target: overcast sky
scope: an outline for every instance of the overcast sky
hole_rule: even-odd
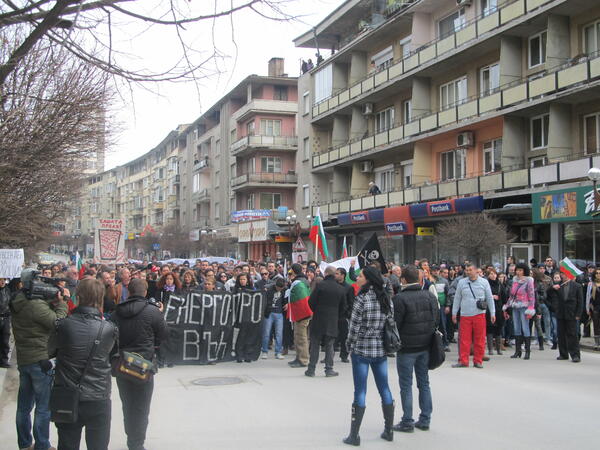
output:
[[[309,49],[295,49],[292,40],[311,28],[340,4],[344,0],[290,0],[286,7],[286,12],[301,17],[298,21],[286,22],[270,21],[250,12],[237,13],[233,19],[233,38],[230,19],[218,20],[213,28],[218,50],[225,56],[217,62],[222,73],[203,80],[198,84],[191,82],[179,83],[163,82],[134,88],[131,92],[126,88],[120,88],[121,98],[114,107],[116,124],[121,130],[115,137],[106,157],[106,169],[123,164],[151,150],[177,125],[192,122],[238,83],[250,74],[267,75],[267,62],[272,57],[285,57],[285,71],[291,76],[299,76],[300,58],[314,58],[314,52]],[[141,67],[157,68],[175,54],[179,55],[174,27],[153,28],[144,32],[141,40],[137,29],[134,36],[126,31],[132,28],[123,22],[120,27],[122,31],[121,42],[129,53],[135,55],[134,62]],[[201,22],[186,26],[184,39],[199,51],[212,51],[213,22]],[[214,67],[213,63],[207,68],[212,71]]]

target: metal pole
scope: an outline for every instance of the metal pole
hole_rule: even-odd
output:
[[[596,222],[595,217],[598,206],[597,183],[595,180],[593,184],[594,194],[594,210],[592,215],[593,231],[593,261],[595,267],[596,265]]]

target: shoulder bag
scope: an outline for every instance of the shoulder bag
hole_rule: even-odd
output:
[[[433,370],[439,367],[444,363],[446,358],[443,341],[443,335],[438,329],[434,327],[434,329],[430,344],[429,350],[429,354],[428,369]],[[430,309],[433,315],[434,313],[433,308],[430,303]]]
[[[114,377],[131,381],[137,384],[146,384],[154,374],[154,363],[147,360],[137,353],[122,351],[112,362],[112,374]]]
[[[383,343],[386,354],[394,356],[402,347],[398,329],[392,313],[391,312],[391,299],[390,301],[390,312],[386,316],[384,324],[384,330]]]
[[[81,390],[81,384],[91,364],[92,359],[100,342],[101,336],[106,321],[102,320],[96,339],[94,342],[85,366],[75,387],[65,386],[53,386],[50,397],[49,404],[51,415],[51,421],[58,423],[76,423],[78,419],[78,409]]]

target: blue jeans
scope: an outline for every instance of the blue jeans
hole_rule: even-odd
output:
[[[413,368],[416,377],[419,394],[419,405],[421,412],[418,421],[425,425],[430,425],[432,410],[432,397],[429,383],[428,370],[429,353],[428,350],[414,353],[399,353],[397,356],[397,369],[399,377],[401,400],[403,412],[401,423],[407,425],[413,425],[413,399],[412,392]]]
[[[529,337],[532,335],[530,334],[529,321],[525,315],[526,308],[512,308],[512,317],[514,328],[514,336],[520,336]]]
[[[442,334],[443,340],[443,344],[448,347],[448,340],[446,326],[446,319],[445,306],[440,306],[440,323],[439,330]]]
[[[38,363],[18,366],[19,374],[19,386],[16,417],[16,423],[18,442],[19,448],[26,448],[32,445],[32,435],[31,412],[35,404],[34,422],[33,425],[33,436],[36,450],[46,450],[50,447],[49,434],[50,419],[49,400],[53,377],[52,373],[47,374],[42,371]]]
[[[551,334],[552,340],[553,345],[558,343],[558,336],[557,329],[558,331],[557,319],[554,313],[550,313],[552,328]]]
[[[551,322],[551,315],[549,310],[546,304],[541,304],[540,307],[544,329],[544,337],[546,341],[550,341],[551,337],[551,331],[552,327]]]
[[[269,342],[273,326],[275,326],[275,353],[279,355],[282,351],[283,323],[283,313],[270,313],[268,317],[264,319],[263,325],[262,346],[262,352],[268,352]]]
[[[388,384],[387,367],[387,357],[373,358],[362,357],[353,353],[351,356],[354,385],[354,405],[361,407],[366,407],[366,395],[368,374],[370,366],[374,375],[376,385],[382,400],[382,404],[388,405],[393,403],[393,398]]]

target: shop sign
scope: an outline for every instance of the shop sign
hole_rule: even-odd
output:
[[[590,220],[600,214],[600,208],[595,210],[594,205],[594,200],[593,187],[589,186],[578,187],[532,194],[532,220],[533,224],[542,223],[581,221]]]
[[[455,213],[455,203],[453,199],[450,200],[437,202],[429,202],[427,205],[428,211],[428,215],[431,216],[451,214]]]
[[[242,243],[245,242],[262,242],[267,240],[268,236],[268,220],[261,220],[252,222],[240,223],[238,226],[238,242]]]
[[[470,213],[483,211],[484,207],[483,196],[474,196],[472,197],[465,197],[441,201],[414,204],[410,206],[410,213],[412,218],[418,218],[465,213]]]
[[[385,224],[386,232],[389,234],[404,234],[408,232],[408,226],[406,222],[395,222],[393,223],[389,223]]]
[[[338,214],[338,225],[351,225],[356,224],[379,223],[384,222],[384,209],[382,208],[369,210],[351,213]]]
[[[434,228],[428,227],[417,227],[417,236],[433,236],[434,234]]]
[[[275,236],[275,242],[280,243],[292,243],[293,241],[293,239],[291,237],[287,236]]]
[[[128,234],[127,232],[126,239],[129,240],[134,240],[136,237],[135,233],[131,232],[129,232]]]
[[[410,214],[410,210],[409,206],[405,205],[401,206],[386,208],[384,213],[385,223],[385,230],[388,235],[410,235],[414,234],[414,223]]]
[[[367,211],[363,211],[359,212],[351,213],[351,220],[352,224],[370,223],[369,216],[369,212]]]
[[[273,211],[269,210],[242,210],[238,211],[231,212],[231,219],[232,223],[237,223],[250,221],[258,219],[263,218],[271,217]]]

